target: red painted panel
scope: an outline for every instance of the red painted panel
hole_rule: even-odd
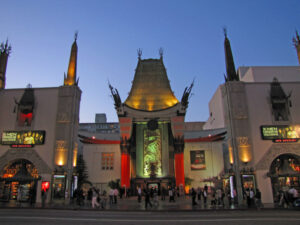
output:
[[[119,117],[119,120],[120,124],[125,123],[131,123],[132,121],[132,119],[127,117]]]
[[[172,117],[172,122],[184,122],[184,116],[179,116],[177,117]]]
[[[123,187],[130,188],[130,155],[125,153],[122,153],[121,158],[121,186]]]
[[[121,127],[120,125],[120,130],[123,131],[130,131],[131,130],[131,126],[126,126],[122,125]]]
[[[185,187],[185,183],[184,170],[184,154],[182,153],[175,153],[175,171],[176,185],[178,188],[181,184],[184,188]]]

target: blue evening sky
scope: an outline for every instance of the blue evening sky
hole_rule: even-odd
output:
[[[0,43],[8,39],[13,48],[8,62],[6,88],[25,88],[29,82],[33,87],[53,87],[62,85],[64,74],[67,70],[71,46],[74,39],[74,32],[78,29],[78,61],[77,74],[82,92],[80,115],[80,122],[94,122],[95,113],[106,113],[109,122],[117,122],[117,117],[108,86],[108,81],[119,90],[122,101],[126,99],[130,90],[137,62],[137,49],[141,48],[143,52],[142,58],[159,58],[158,48],[164,48],[164,61],[172,89],[179,101],[185,88],[195,79],[195,84],[186,117],[186,121],[205,121],[209,117],[208,103],[218,86],[224,82],[225,63],[223,41],[224,43],[223,26],[227,27],[236,66],[273,66],[298,65],[297,56],[292,41],[296,28],[300,33],[300,0],[214,0],[99,0],[0,0]]]

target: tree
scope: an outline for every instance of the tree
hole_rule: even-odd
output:
[[[194,180],[195,179],[193,179],[189,177],[185,177],[185,185],[190,186]]]
[[[120,187],[120,179],[116,179],[115,181],[113,180],[111,180],[108,184],[109,187],[113,189],[117,188],[118,190]]]
[[[88,183],[91,184],[90,180],[89,182],[88,179],[88,174],[85,162],[82,154],[79,154],[77,158],[77,165],[75,169],[76,172],[78,177],[78,189],[82,189],[81,188],[84,183]]]

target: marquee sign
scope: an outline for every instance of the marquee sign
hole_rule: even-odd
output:
[[[31,147],[34,145],[40,145],[44,144],[45,138],[45,131],[37,130],[32,130],[28,131],[3,131],[2,134],[1,144],[4,145],[10,145],[13,147]]]
[[[269,126],[261,126],[261,131],[262,139],[265,140],[271,140],[277,143],[282,143],[297,142],[300,138],[300,125],[281,125],[275,126],[277,125],[272,126],[268,125]]]

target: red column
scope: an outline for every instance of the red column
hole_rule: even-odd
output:
[[[185,187],[185,183],[184,170],[184,156],[183,152],[181,153],[175,153],[175,170],[176,186],[178,187],[182,185],[182,187]]]
[[[174,142],[175,164],[175,172],[176,186],[179,187],[182,185],[183,189],[185,187],[185,183],[184,164],[184,137],[183,135],[179,135],[176,137],[174,137]]]
[[[121,156],[121,186],[124,187],[129,188],[130,186],[130,155],[127,153],[122,153]]]
[[[131,188],[130,187],[130,142],[128,138],[124,135],[124,136],[121,140],[120,146],[121,150],[121,187]]]

